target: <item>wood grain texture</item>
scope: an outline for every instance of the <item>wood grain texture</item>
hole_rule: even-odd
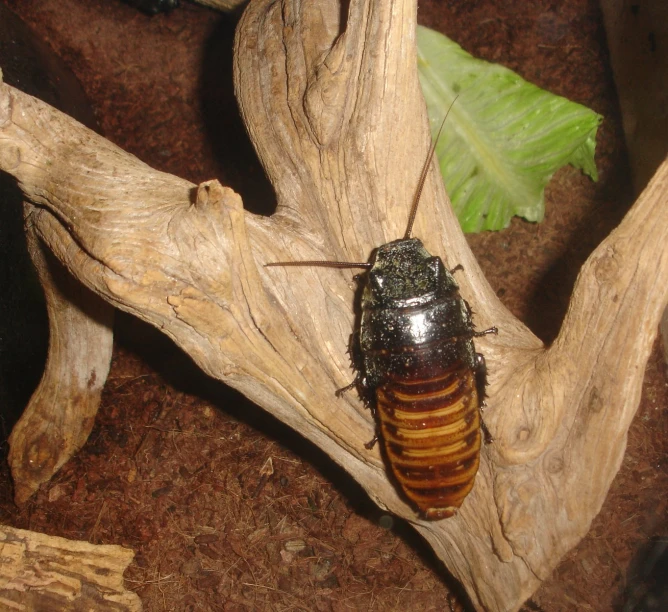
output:
[[[72,540],[0,525],[0,608],[4,610],[49,610],[65,612],[83,610],[98,610],[102,612],[138,612],[143,609],[138,596],[123,587],[123,573],[134,557],[133,550],[113,545],[95,545],[88,542]]]
[[[21,504],[28,500],[41,484],[48,481],[72,455],[82,447],[91,432],[110,365],[112,350],[114,309],[72,277],[67,271],[40,242],[32,225],[31,216],[36,209],[27,202],[24,206],[28,250],[43,288],[49,317],[49,351],[44,373],[20,420],[13,429],[9,439],[10,451],[8,458],[14,480],[14,496],[17,503]]]
[[[238,28],[235,61],[236,90],[244,120],[277,194],[278,210],[270,219],[245,213],[238,195],[214,181],[197,186],[153,169],[44,104],[7,86],[0,86],[0,168],[16,177],[32,209],[32,230],[77,280],[110,304],[155,325],[182,347],[204,371],[236,388],[323,449],[364,487],[378,504],[411,521],[462,584],[479,610],[516,610],[588,530],[622,461],[628,427],[637,409],[645,366],[668,295],[668,226],[655,220],[665,218],[668,201],[668,161],[664,163],[622,223],[596,250],[582,268],[563,327],[549,349],[505,309],[484,278],[461,233],[435,168],[427,179],[414,234],[449,267],[461,263],[467,273],[458,279],[462,294],[475,311],[478,330],[496,324],[500,334],[476,341],[486,357],[490,384],[485,420],[496,442],[483,449],[475,486],[454,518],[430,523],[418,520],[390,483],[378,452],[364,450],[375,429],[371,416],[351,393],[337,400],[333,392],[351,381],[346,346],[354,323],[352,275],[337,270],[264,268],[266,262],[305,259],[366,260],[373,248],[403,234],[406,214],[429,144],[427,118],[417,79],[415,43],[416,4],[414,0],[351,0],[345,13],[335,1],[257,0],[249,5]],[[84,391],[67,405],[84,421],[93,394]],[[47,435],[40,442],[61,462],[72,452]],[[18,436],[11,447],[14,457],[27,456]],[[36,485],[13,465],[25,490]],[[87,356],[68,356],[71,365],[82,368]],[[51,404],[53,413],[65,410],[62,399]]]

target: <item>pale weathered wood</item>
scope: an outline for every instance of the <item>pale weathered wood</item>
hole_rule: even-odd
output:
[[[43,482],[47,482],[60,468],[86,441],[92,428],[99,405],[101,393],[109,371],[113,341],[113,308],[74,279],[42,244],[36,236],[31,223],[31,215],[35,209],[27,202],[24,206],[27,232],[27,246],[44,290],[50,325],[49,352],[43,376],[20,420],[12,431],[9,441],[11,450],[8,458],[15,483],[15,501],[20,504],[26,501]]]
[[[642,190],[668,152],[668,106],[664,103],[668,96],[668,45],[668,2],[644,2],[641,10],[633,10],[639,7],[631,0],[599,0],[606,31],[610,61],[615,81],[630,163],[637,193]],[[665,360],[668,364],[668,309],[664,311],[660,326]]]
[[[0,525],[0,609],[22,611],[58,611],[93,610],[103,612],[137,612],[142,610],[141,601],[136,594],[123,587],[123,573],[134,557],[133,550],[114,545],[96,545],[82,541],[75,541]]]
[[[269,219],[244,213],[238,196],[215,181],[198,186],[152,169],[51,108],[4,85],[0,90],[0,168],[14,175],[34,209],[30,217],[35,233],[78,280],[104,299],[158,327],[186,351],[207,373],[233,386],[318,445],[349,472],[380,505],[412,522],[466,589],[479,610],[516,610],[587,530],[599,510],[623,456],[627,430],[638,405],[642,376],[668,291],[668,225],[652,221],[665,216],[668,202],[668,163],[664,164],[620,227],[595,251],[581,271],[562,331],[549,351],[503,307],[485,280],[460,231],[436,171],[427,180],[415,233],[451,266],[462,262],[467,273],[458,277],[464,297],[472,303],[479,328],[497,324],[500,334],[476,342],[487,358],[491,381],[486,419],[496,441],[484,449],[477,483],[456,517],[436,523],[418,521],[388,480],[378,452],[363,448],[373,431],[372,418],[352,392],[337,400],[333,391],[351,380],[346,343],[354,322],[352,273],[333,270],[264,268],[265,262],[296,259],[366,260],[373,247],[403,234],[407,211],[429,144],[427,120],[416,74],[415,0],[351,0],[344,24],[338,1],[257,0],[249,5],[238,28],[235,59],[236,89],[244,119],[278,196],[278,212]]]

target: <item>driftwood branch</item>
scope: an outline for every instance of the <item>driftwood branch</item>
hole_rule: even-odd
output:
[[[428,124],[416,73],[416,0],[351,0],[345,14],[336,1],[258,0],[248,6],[237,33],[235,71],[237,94],[247,127],[278,195],[278,211],[269,219],[245,213],[238,195],[214,181],[197,186],[154,170],[44,104],[7,86],[0,86],[0,168],[16,177],[24,194],[30,244],[39,264],[42,244],[86,289],[79,303],[45,274],[52,332],[50,360],[40,387],[12,435],[10,460],[21,502],[84,442],[108,367],[109,311],[95,296],[158,327],[191,355],[205,372],[231,385],[318,445],[346,469],[378,504],[412,522],[482,610],[516,610],[589,528],[622,461],[628,427],[638,406],[644,369],[668,293],[668,226],[662,222],[668,202],[668,162],[664,164],[621,225],[594,252],[581,271],[561,333],[549,350],[506,310],[489,287],[462,236],[435,167],[428,178],[414,234],[451,267],[462,262],[461,292],[475,309],[478,328],[498,325],[499,335],[476,342],[486,357],[491,378],[486,421],[496,441],[484,449],[476,485],[456,517],[435,523],[419,522],[388,480],[379,452],[364,449],[375,424],[353,393],[337,400],[333,392],[351,380],[346,344],[354,323],[353,304],[355,286],[349,271],[264,268],[263,263],[296,259],[366,260],[374,247],[402,235],[407,211],[429,143]],[[65,358],[73,372],[62,381],[59,365]],[[81,348],[72,347],[71,331],[81,338]]]
[[[142,608],[140,600],[136,594],[126,590],[123,585],[123,573],[134,557],[133,550],[114,545],[95,545],[88,542],[72,540],[0,525],[0,607],[4,610],[57,610],[61,611],[92,610],[103,612],[139,612]]]

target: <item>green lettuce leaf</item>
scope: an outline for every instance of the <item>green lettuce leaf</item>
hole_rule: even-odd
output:
[[[597,172],[594,160],[596,131],[603,117],[585,107],[549,93],[525,81],[509,69],[474,58],[442,34],[420,26],[417,33],[419,74],[434,138],[446,113],[456,98],[447,118],[436,151],[446,188],[464,231],[498,230],[507,227],[515,214],[535,223],[544,217],[544,188],[556,170],[570,163],[597,181]]]

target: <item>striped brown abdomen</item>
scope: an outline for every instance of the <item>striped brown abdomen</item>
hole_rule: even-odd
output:
[[[396,375],[376,389],[376,406],[382,439],[390,466],[398,483],[408,499],[412,501],[425,519],[438,520],[453,516],[473,486],[478,467],[481,442],[479,404],[474,371],[465,363],[459,361],[423,380],[412,377],[401,378]]]
[[[358,387],[375,412],[378,428],[377,437],[382,445],[388,466],[401,490],[424,519],[439,520],[453,516],[473,486],[480,460],[481,430],[480,404],[485,397],[486,369],[483,356],[476,352],[473,340],[476,336],[497,332],[494,327],[479,333],[474,330],[471,310],[461,295],[451,272],[446,270],[440,258],[430,256],[418,239],[405,239],[389,243],[378,248],[363,291],[358,345],[356,365],[360,372]]]

